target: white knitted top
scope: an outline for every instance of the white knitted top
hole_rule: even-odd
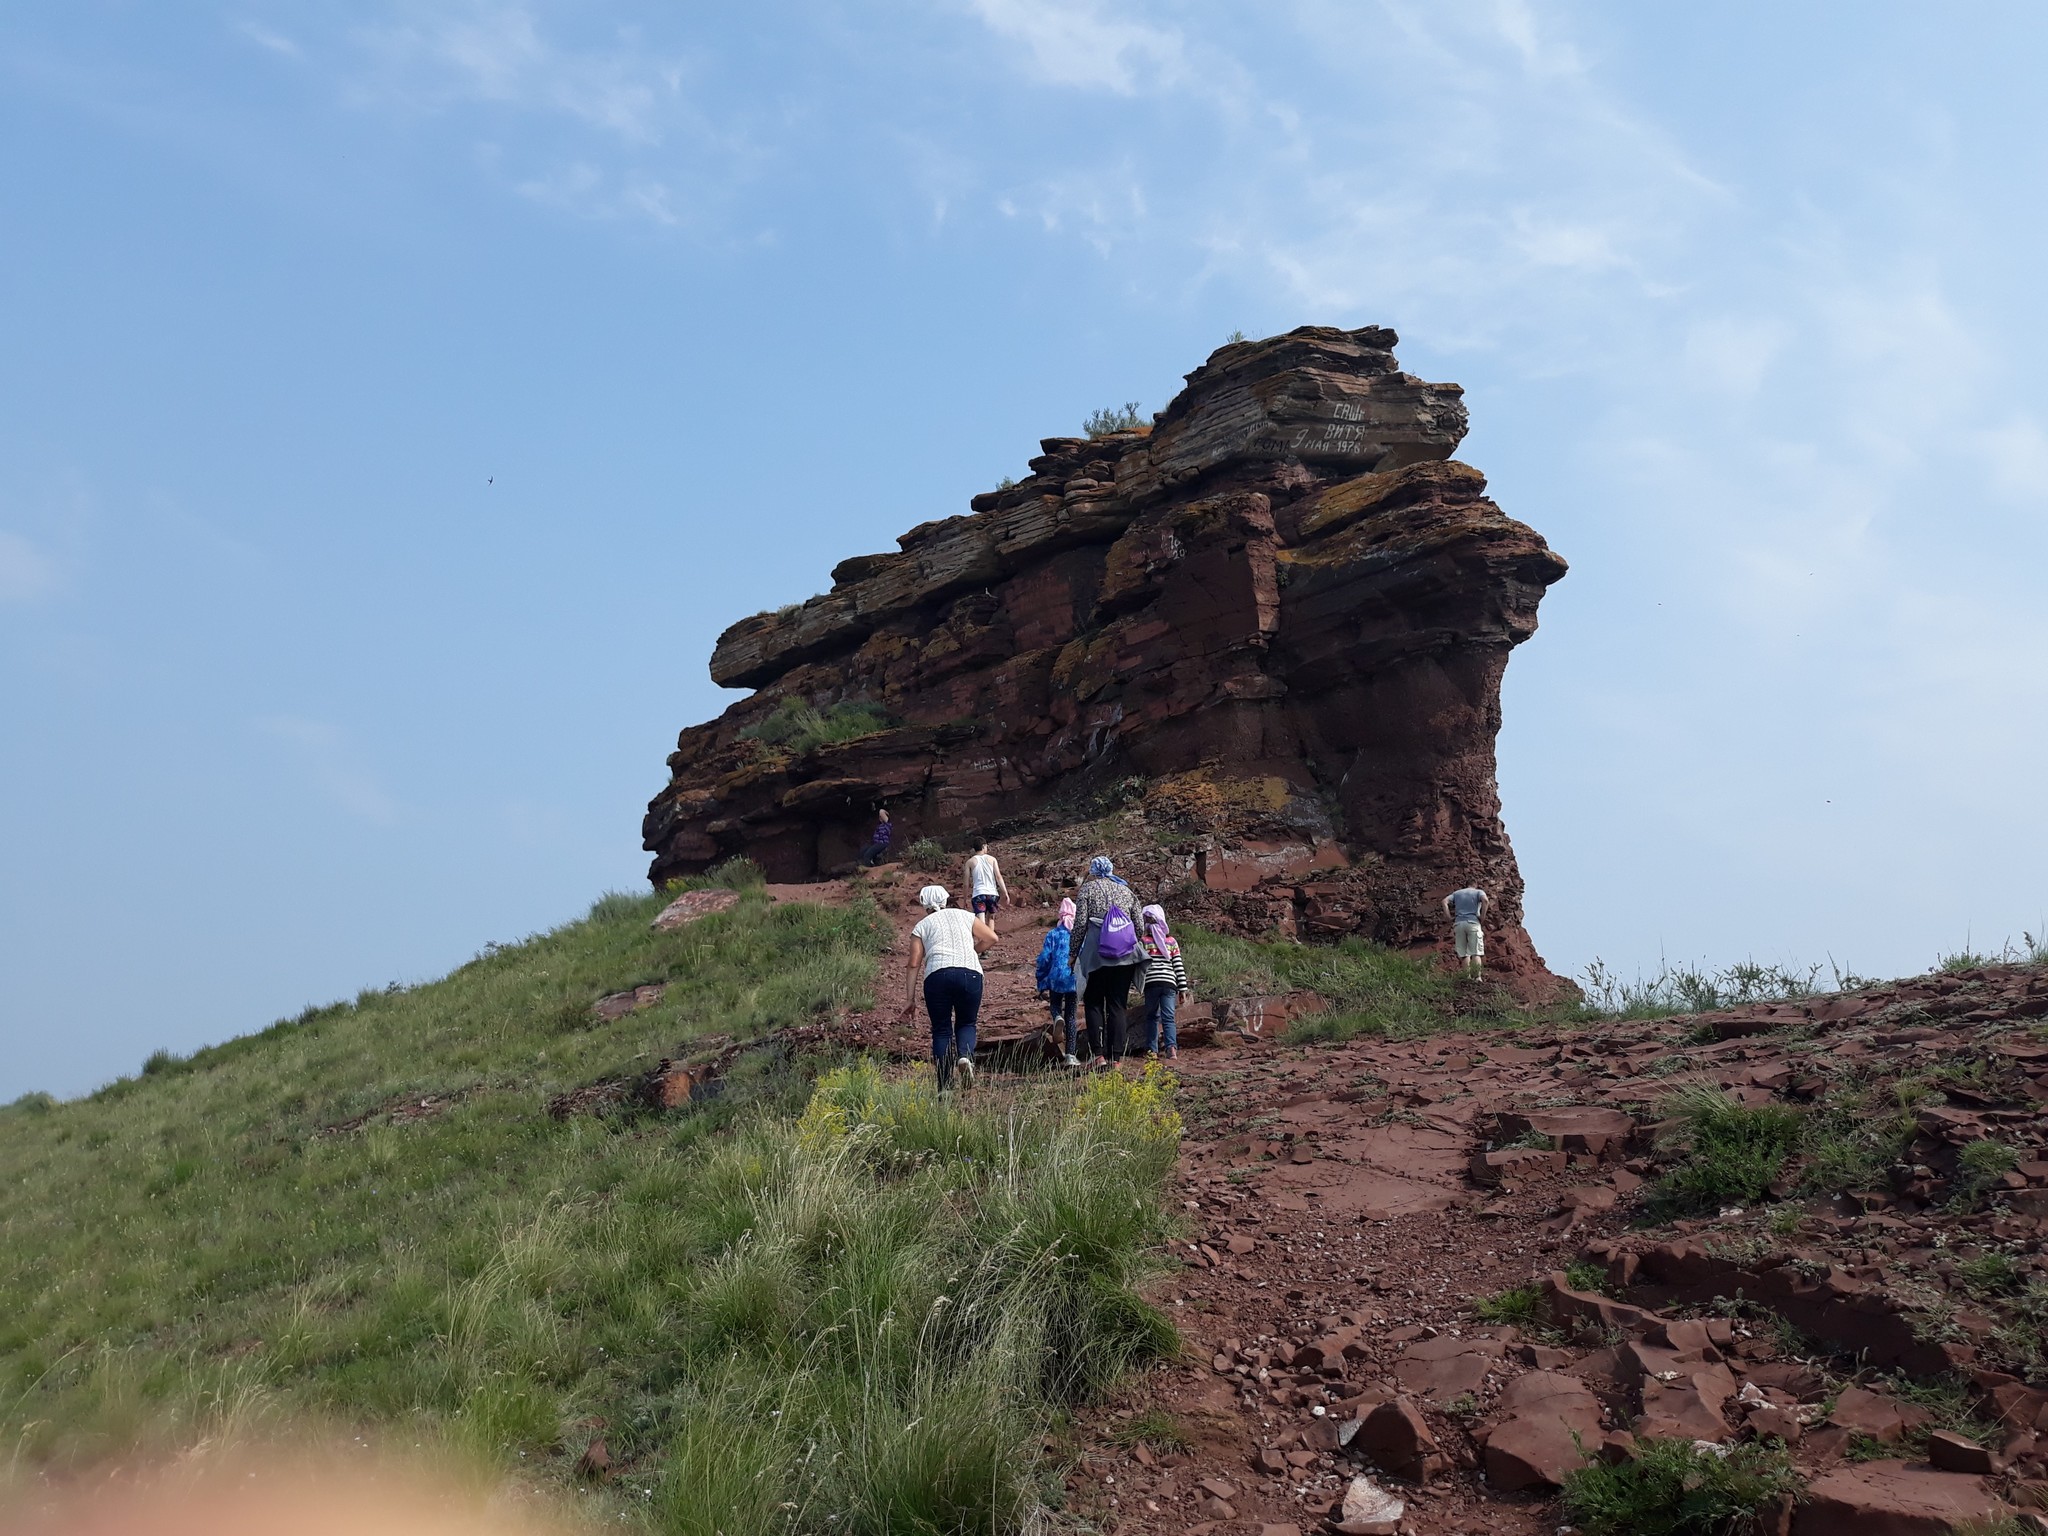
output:
[[[922,941],[925,951],[923,976],[928,977],[939,969],[959,967],[980,972],[982,968],[973,942],[972,929],[975,919],[973,913],[961,909],[947,908],[929,914],[912,929],[912,936]]]

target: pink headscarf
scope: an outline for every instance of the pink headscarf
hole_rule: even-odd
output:
[[[1060,904],[1058,917],[1059,925],[1070,930],[1073,926],[1077,913],[1077,906],[1071,898],[1065,898]]]
[[[1140,914],[1141,920],[1147,925],[1148,933],[1155,945],[1163,949],[1169,935],[1166,918],[1163,908],[1155,903],[1143,907]]]

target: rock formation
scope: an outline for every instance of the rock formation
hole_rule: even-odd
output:
[[[710,661],[717,683],[757,690],[713,721],[685,730],[643,827],[656,884],[743,852],[781,880],[801,880],[852,862],[879,805],[891,809],[898,846],[1086,819],[1136,793],[1174,831],[1187,904],[1237,926],[1419,947],[1443,940],[1442,895],[1467,882],[1491,891],[1488,966],[1527,993],[1551,981],[1521,926],[1522,884],[1500,816],[1493,752],[1508,652],[1534,631],[1539,598],[1566,568],[1539,536],[1487,500],[1483,475],[1449,458],[1467,428],[1461,389],[1400,372],[1391,330],[1310,328],[1218,349],[1149,429],[1044,441],[1025,481],[973,498],[973,514],[922,524],[899,538],[900,551],[843,560],[826,595],[732,625]],[[799,703],[881,728],[798,751],[765,726]]]

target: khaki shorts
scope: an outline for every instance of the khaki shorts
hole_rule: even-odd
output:
[[[1482,958],[1484,953],[1483,931],[1479,922],[1456,922],[1454,926],[1454,943],[1456,956],[1461,959]]]

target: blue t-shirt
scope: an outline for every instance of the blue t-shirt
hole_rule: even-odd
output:
[[[1481,903],[1485,898],[1485,893],[1477,888],[1467,887],[1452,893],[1449,898],[1453,920],[1460,923],[1470,922],[1477,923],[1480,918]]]

